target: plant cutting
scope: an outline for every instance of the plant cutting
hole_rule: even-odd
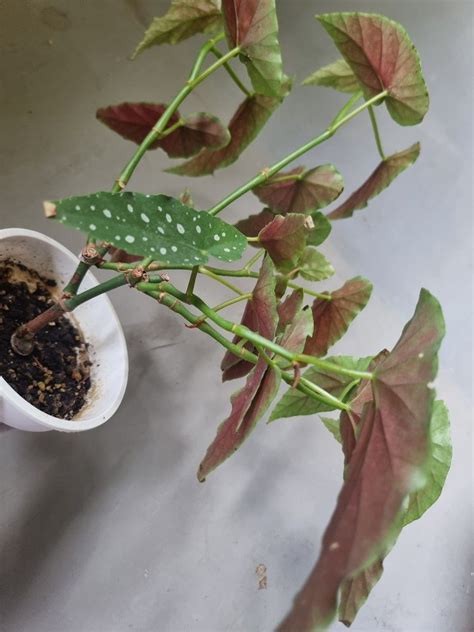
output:
[[[365,358],[327,355],[371,297],[372,285],[356,273],[337,290],[328,291],[323,284],[335,271],[318,247],[330,236],[332,222],[348,217],[371,201],[419,156],[419,145],[385,154],[376,116],[377,108],[386,107],[396,125],[420,124],[428,108],[428,95],[416,50],[402,26],[380,15],[339,13],[317,16],[320,24],[334,42],[342,58],[311,75],[304,84],[328,86],[348,94],[346,103],[318,134],[205,209],[196,209],[189,192],[174,197],[162,189],[151,195],[127,190],[129,182],[146,151],[159,149],[184,161],[170,167],[171,173],[187,177],[206,176],[234,163],[290,93],[292,81],[283,73],[274,3],[269,0],[256,1],[192,2],[174,1],[166,15],[153,21],[136,53],[163,43],[174,44],[200,31],[210,35],[201,47],[180,92],[163,103],[127,103],[100,108],[96,115],[103,124],[139,146],[108,192],[89,192],[44,202],[45,213],[52,220],[83,231],[88,237],[80,263],[57,297],[44,310],[17,324],[7,342],[17,362],[31,363],[49,328],[63,322],[69,314],[82,311],[103,295],[125,285],[173,312],[190,327],[189,336],[203,333],[223,347],[222,379],[244,381],[232,398],[228,417],[221,423],[197,470],[201,482],[248,440],[253,429],[267,412],[272,423],[297,415],[323,415],[322,421],[341,444],[345,461],[342,489],[323,540],[319,559],[279,629],[308,630],[326,628],[335,617],[349,625],[383,571],[383,561],[403,527],[423,514],[439,495],[451,461],[447,408],[436,398],[430,385],[436,376],[437,354],[445,330],[439,302],[426,290],[421,290],[419,300],[394,349],[368,349]],[[306,166],[298,161],[311,149],[321,145],[362,116],[370,117],[380,159],[359,189],[327,212],[322,209],[337,201],[343,190],[343,178],[335,166],[322,161]],[[244,98],[227,126],[215,114],[186,112],[186,97],[217,71],[238,84]],[[261,204],[261,211],[233,224],[225,221],[225,210],[250,191]],[[201,297],[198,285],[204,282],[222,285],[222,301],[209,306]],[[92,266],[112,272],[108,280],[83,290],[82,284]],[[241,302],[243,316],[238,323],[228,319],[225,309]],[[189,271],[187,284],[178,288],[173,270]],[[239,279],[255,279],[253,291],[242,290]],[[249,77],[237,72],[242,61]]]

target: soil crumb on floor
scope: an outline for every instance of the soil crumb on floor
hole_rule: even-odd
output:
[[[33,354],[26,357],[19,356],[11,349],[10,338],[18,326],[27,322],[47,309],[53,302],[53,296],[56,286],[56,281],[46,279],[19,263],[8,260],[0,262],[0,374],[16,392],[38,409],[59,418],[71,419],[78,413],[85,403],[87,393],[90,387],[90,363],[87,347],[79,331],[67,317],[63,317],[55,323],[51,323],[36,335]]]

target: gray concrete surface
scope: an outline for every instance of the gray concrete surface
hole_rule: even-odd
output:
[[[340,484],[342,461],[338,446],[316,419],[307,418],[259,426],[245,447],[201,486],[195,480],[196,465],[228,409],[228,396],[235,385],[220,387],[218,365],[222,353],[196,331],[189,331],[166,310],[123,290],[111,297],[126,329],[132,371],[125,403],[113,419],[100,429],[79,435],[3,433],[0,439],[0,631],[5,632],[218,632],[271,630],[282,616],[312,566]],[[287,71],[301,77],[337,56],[329,40],[311,17],[315,12],[347,8],[383,12],[405,24],[422,53],[433,106],[422,127],[401,129],[381,115],[385,147],[395,151],[421,139],[423,151],[419,162],[365,212],[336,225],[324,250],[339,272],[327,286],[335,287],[351,275],[363,274],[375,281],[373,300],[336,351],[363,355],[393,344],[413,309],[422,284],[441,299],[449,330],[441,352],[438,390],[451,409],[455,459],[442,499],[423,519],[407,528],[386,563],[386,572],[352,629],[358,632],[459,632],[473,629],[469,614],[472,541],[471,414],[471,259],[472,7],[471,2],[419,0],[339,1],[279,0],[280,19]],[[132,64],[126,59],[152,15],[164,9],[166,2],[131,0],[4,0],[0,2],[1,225],[39,229],[78,251],[82,236],[42,220],[41,200],[108,188],[134,148],[94,121],[96,107],[125,100],[165,100],[175,93],[188,70],[197,41],[147,52]],[[217,178],[185,181],[161,172],[168,160],[155,152],[146,157],[131,184],[136,190],[177,194],[186,183],[202,208],[325,126],[343,97],[332,92],[297,87],[244,159]],[[343,172],[349,191],[372,170],[377,158],[365,116],[307,157],[307,165],[333,160]],[[186,110],[219,110],[225,120],[241,96],[216,76],[190,98]],[[230,209],[227,218],[239,218],[259,207],[249,195]],[[262,562],[268,568],[268,589],[258,591],[255,567]],[[210,299],[218,299],[216,289],[201,288]]]

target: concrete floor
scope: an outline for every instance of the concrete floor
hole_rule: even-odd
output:
[[[5,432],[0,437],[0,632],[218,632],[271,630],[286,612],[295,593],[312,566],[341,481],[342,457],[336,444],[317,419],[307,418],[259,426],[244,448],[200,486],[195,477],[196,468],[219,423],[228,412],[228,396],[236,385],[220,386],[218,364],[222,352],[198,332],[187,330],[172,314],[139,296],[131,308],[129,289],[112,295],[129,343],[131,374],[125,402],[112,420],[98,430],[76,435]],[[449,332],[441,352],[438,391],[452,410],[454,463],[441,500],[421,521],[407,527],[386,563],[386,572],[352,628],[360,632],[459,632],[473,629],[469,617],[472,542],[471,415],[471,318],[467,299],[472,280],[471,238],[472,6],[470,2],[359,0],[357,9],[382,12],[404,23],[421,51],[433,106],[422,127],[401,129],[381,114],[385,146],[393,152],[421,139],[423,149],[420,161],[368,209],[337,225],[323,250],[339,272],[326,286],[333,288],[357,273],[374,280],[373,300],[335,351],[365,355],[393,344],[413,310],[420,286],[428,287],[444,305]],[[1,225],[40,229],[78,252],[82,236],[42,219],[41,200],[109,188],[134,147],[94,121],[95,108],[124,100],[166,100],[177,91],[187,72],[198,41],[152,50],[130,64],[128,57],[150,18],[164,9],[166,2],[131,0],[6,0],[0,1]],[[169,160],[155,152],[146,157],[131,184],[133,190],[177,194],[188,184],[198,206],[204,208],[259,170],[324,127],[343,98],[335,93],[299,86],[274,117],[261,138],[237,165],[217,177],[190,181],[161,173]],[[338,55],[311,16],[316,12],[348,8],[340,0],[279,0],[280,20],[287,71],[301,78]],[[305,159],[308,166],[332,160],[343,173],[349,191],[371,171],[377,160],[366,117],[362,117]],[[190,97],[186,111],[210,110],[228,117],[241,97],[232,86],[223,89],[220,75]],[[224,216],[235,219],[259,208],[255,198],[247,195]],[[259,591],[255,568],[261,562],[268,568],[268,589]],[[201,287],[202,293],[214,301],[221,295],[215,288]]]

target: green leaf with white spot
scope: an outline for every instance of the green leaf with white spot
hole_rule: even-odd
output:
[[[109,242],[114,246],[144,256],[152,256],[157,260],[170,265],[193,264],[205,264],[210,256],[225,261],[235,261],[241,257],[247,245],[246,238],[234,227],[204,211],[197,211],[166,195],[145,195],[140,193],[126,192],[118,193],[100,192],[83,196],[73,197],[46,203],[48,214],[61,223],[90,234],[99,240]]]

